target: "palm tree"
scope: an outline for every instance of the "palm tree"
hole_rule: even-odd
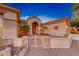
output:
[[[74,11],[78,9],[79,9],[79,3],[77,3],[73,5],[72,11]]]
[[[73,18],[70,23],[70,27],[74,27],[76,24],[75,20]]]
[[[79,19],[73,19],[72,21],[71,19],[70,26],[71,28],[72,26],[72,29],[76,32],[79,28]]]

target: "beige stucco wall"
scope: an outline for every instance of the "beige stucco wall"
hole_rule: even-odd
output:
[[[17,36],[17,25],[16,21],[12,21],[4,20],[3,23],[3,37],[1,38],[5,39],[9,38],[13,38]]]
[[[65,36],[63,35],[66,34],[66,29],[67,31],[66,26],[68,25],[64,22],[59,22],[61,23],[57,23],[53,24],[54,23],[46,25],[45,25],[47,28],[48,29],[44,32],[51,35],[61,36]],[[57,30],[53,27],[58,26],[58,29]]]
[[[16,13],[9,11],[5,10],[7,11],[4,15],[5,20],[6,19],[10,19],[15,20],[17,19],[17,17]]]
[[[22,38],[14,38],[13,41],[13,46],[16,47],[22,47]]]
[[[50,48],[70,48],[72,41],[72,35],[70,35],[66,38],[52,38],[54,37],[50,38]]]
[[[3,16],[2,17],[1,15],[2,19],[0,22],[2,23],[3,27],[2,25],[2,38],[5,39],[17,37],[17,24],[16,19],[17,21],[17,16],[16,12],[11,11],[6,9],[7,8],[9,8],[7,7],[4,9],[3,10],[5,11]],[[3,22],[1,22],[1,21],[2,21]]]
[[[2,24],[3,21],[1,17],[0,19],[0,37],[2,37],[2,32],[3,22]]]

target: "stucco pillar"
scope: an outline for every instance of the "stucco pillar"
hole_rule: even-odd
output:
[[[3,28],[3,15],[4,14],[0,13],[0,48],[2,45],[2,40]]]
[[[40,34],[40,23],[38,29],[38,34]]]
[[[3,16],[4,15],[0,14],[0,39],[2,37],[3,25]]]
[[[39,26],[37,26],[36,29],[36,34],[39,34]]]
[[[30,35],[32,35],[32,26],[30,26]]]

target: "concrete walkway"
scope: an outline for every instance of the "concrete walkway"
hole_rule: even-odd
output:
[[[50,49],[38,48],[29,48],[29,49],[25,55],[28,56],[79,56],[79,45],[75,45],[73,41],[72,44],[71,48],[56,48]]]

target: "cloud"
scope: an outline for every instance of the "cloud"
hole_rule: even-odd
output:
[[[25,19],[25,20],[30,16],[25,16],[23,17],[19,18],[21,19]]]
[[[36,16],[39,17],[39,18],[42,22],[43,23],[53,20],[56,20],[58,18],[54,18],[46,16]],[[21,17],[21,19],[25,19],[25,20],[30,16],[24,16],[26,17]]]
[[[38,16],[42,21],[44,23],[52,20],[56,20],[58,18],[54,18],[46,16]]]

